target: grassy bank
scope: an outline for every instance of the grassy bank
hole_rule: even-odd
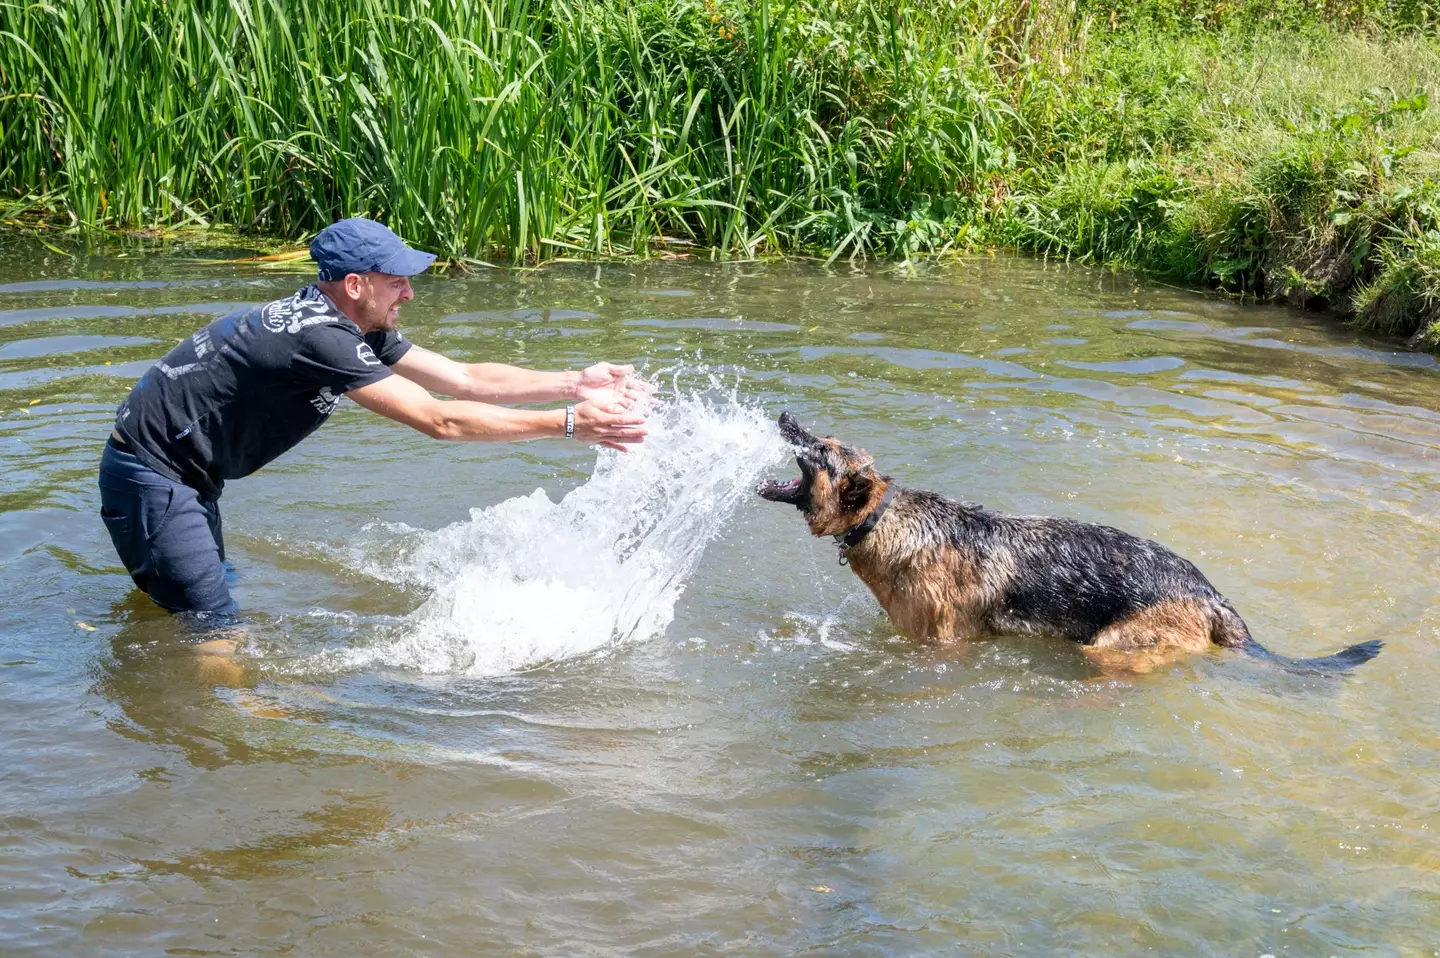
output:
[[[10,219],[118,229],[215,224],[299,238],[340,214],[373,213],[413,240],[452,257],[525,259],[691,249],[702,255],[795,251],[908,257],[992,244],[1139,267],[1163,276],[1352,313],[1365,326],[1440,347],[1440,191],[1434,174],[1440,114],[1427,100],[1440,82],[1440,46],[1427,29],[1426,3],[1159,2],[1141,5],[963,0],[903,4],[878,0],[547,0],[52,0],[45,4],[0,3],[0,198]]]

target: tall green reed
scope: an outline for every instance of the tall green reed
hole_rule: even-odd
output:
[[[692,248],[719,256],[808,249],[836,257],[921,254],[982,242],[1144,268],[1175,278],[1360,311],[1363,320],[1403,332],[1440,314],[1433,250],[1440,228],[1432,145],[1440,130],[1423,91],[1440,84],[1440,44],[1423,28],[1436,19],[1433,0],[1226,0],[439,0],[0,0],[0,210],[95,229],[213,225],[300,239],[341,215],[376,215],[410,239],[451,257],[526,260]]]
[[[498,250],[517,258],[640,250],[661,240],[745,252],[805,245],[859,254],[893,241],[897,215],[951,194],[1003,163],[1002,134],[1015,120],[996,86],[977,81],[986,25],[996,1],[898,5],[877,0],[614,2],[591,0],[53,0],[0,3],[0,191],[39,210],[62,211],[84,226],[117,227],[214,223],[297,236],[341,214],[368,212],[449,255],[480,256]]]

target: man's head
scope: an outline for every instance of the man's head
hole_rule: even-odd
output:
[[[365,332],[394,329],[400,304],[413,298],[409,277],[423,271],[432,264],[436,256],[409,247],[389,228],[372,220],[351,218],[332,224],[315,237],[310,246],[310,252],[319,269],[319,286],[338,308]]]

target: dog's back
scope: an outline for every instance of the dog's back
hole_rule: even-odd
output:
[[[1164,546],[1108,526],[1063,518],[1008,515],[983,511],[991,534],[972,544],[992,564],[1011,571],[1009,585],[998,594],[990,625],[997,632],[1043,632],[1090,644],[1104,629],[1159,603],[1193,602],[1209,618],[1224,599],[1192,563]],[[1238,622],[1242,637],[1249,637],[1242,622]],[[1222,644],[1241,644],[1242,639]]]
[[[1163,603],[1191,605],[1206,622],[1206,642],[1240,646],[1249,638],[1243,622],[1193,564],[1166,547],[1107,526],[1063,518],[1008,515],[927,492],[904,490],[897,494],[884,521],[849,559],[863,579],[869,573],[892,579],[899,573],[913,580],[920,574],[915,562],[970,578],[958,590],[974,608],[973,620],[986,632],[1054,635],[1091,645],[1109,627]]]

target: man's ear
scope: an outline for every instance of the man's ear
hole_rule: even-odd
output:
[[[359,274],[353,273],[349,273],[343,279],[342,284],[347,296],[356,301],[360,300],[364,291],[364,287],[366,282],[364,277]]]

